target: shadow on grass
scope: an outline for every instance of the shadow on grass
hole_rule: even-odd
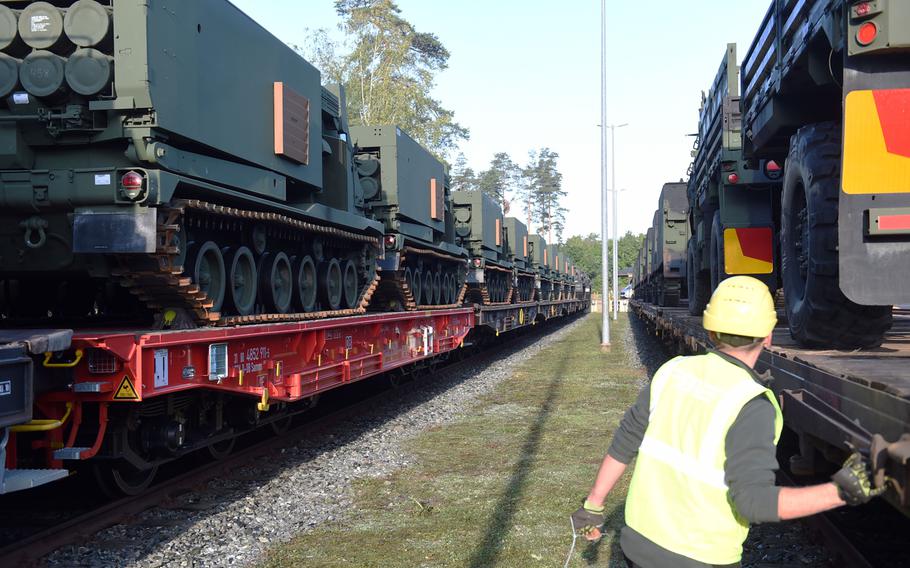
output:
[[[568,355],[564,354],[547,388],[547,394],[533,422],[521,449],[520,458],[514,468],[506,488],[493,510],[493,514],[487,524],[482,540],[474,551],[468,564],[472,568],[485,568],[495,565],[502,551],[504,540],[510,529],[516,512],[528,482],[547,420],[552,412],[562,385]]]

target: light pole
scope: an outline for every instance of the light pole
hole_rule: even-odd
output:
[[[608,291],[608,273],[607,269],[608,245],[607,239],[608,233],[607,176],[607,159],[606,155],[607,135],[606,126],[607,112],[606,89],[606,0],[601,0],[601,134],[601,226],[602,248],[601,254],[602,266],[602,347],[610,347],[609,317],[607,305]]]
[[[619,191],[617,190],[615,176],[616,172],[615,151],[615,129],[628,126],[628,122],[618,125],[609,125],[611,133],[612,175],[612,181],[611,185],[613,189],[612,201],[613,223],[613,256],[612,260],[613,264],[613,319],[618,320],[619,299],[618,294],[618,200],[617,196]]]

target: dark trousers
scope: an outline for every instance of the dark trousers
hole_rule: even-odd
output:
[[[624,554],[624,558],[628,568],[642,568],[641,566],[636,564]],[[737,563],[732,565],[727,565],[716,567],[719,568],[741,568],[741,563]]]

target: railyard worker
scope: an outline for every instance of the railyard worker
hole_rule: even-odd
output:
[[[573,526],[591,540],[596,540],[604,520],[604,500],[631,461],[638,454],[626,501],[625,512],[626,526],[621,530],[620,544],[630,568],[739,566],[750,523],[773,522],[807,516],[845,505],[865,503],[884,489],[872,489],[865,460],[855,452],[828,483],[798,488],[775,486],[776,447],[783,425],[781,410],[773,393],[762,384],[754,368],[763,347],[769,346],[777,319],[771,295],[764,283],[749,276],[734,276],[720,283],[704,312],[703,324],[716,348],[703,355],[677,357],[663,365],[624,416],[584,504],[572,516]]]

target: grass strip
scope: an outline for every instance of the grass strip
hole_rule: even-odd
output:
[[[418,434],[407,447],[415,456],[415,464],[384,478],[360,480],[354,486],[356,507],[342,515],[342,520],[319,527],[271,551],[261,565],[269,568],[292,566],[398,567],[443,566],[493,567],[562,566],[571,539],[568,518],[587,491],[617,424],[647,378],[628,351],[633,344],[628,320],[620,319],[612,328],[613,350],[600,352],[600,315],[590,315],[562,341],[539,352],[456,422]],[[628,480],[626,475],[605,504],[610,515],[605,538],[592,546],[580,540],[572,566],[624,566],[617,541]]]

